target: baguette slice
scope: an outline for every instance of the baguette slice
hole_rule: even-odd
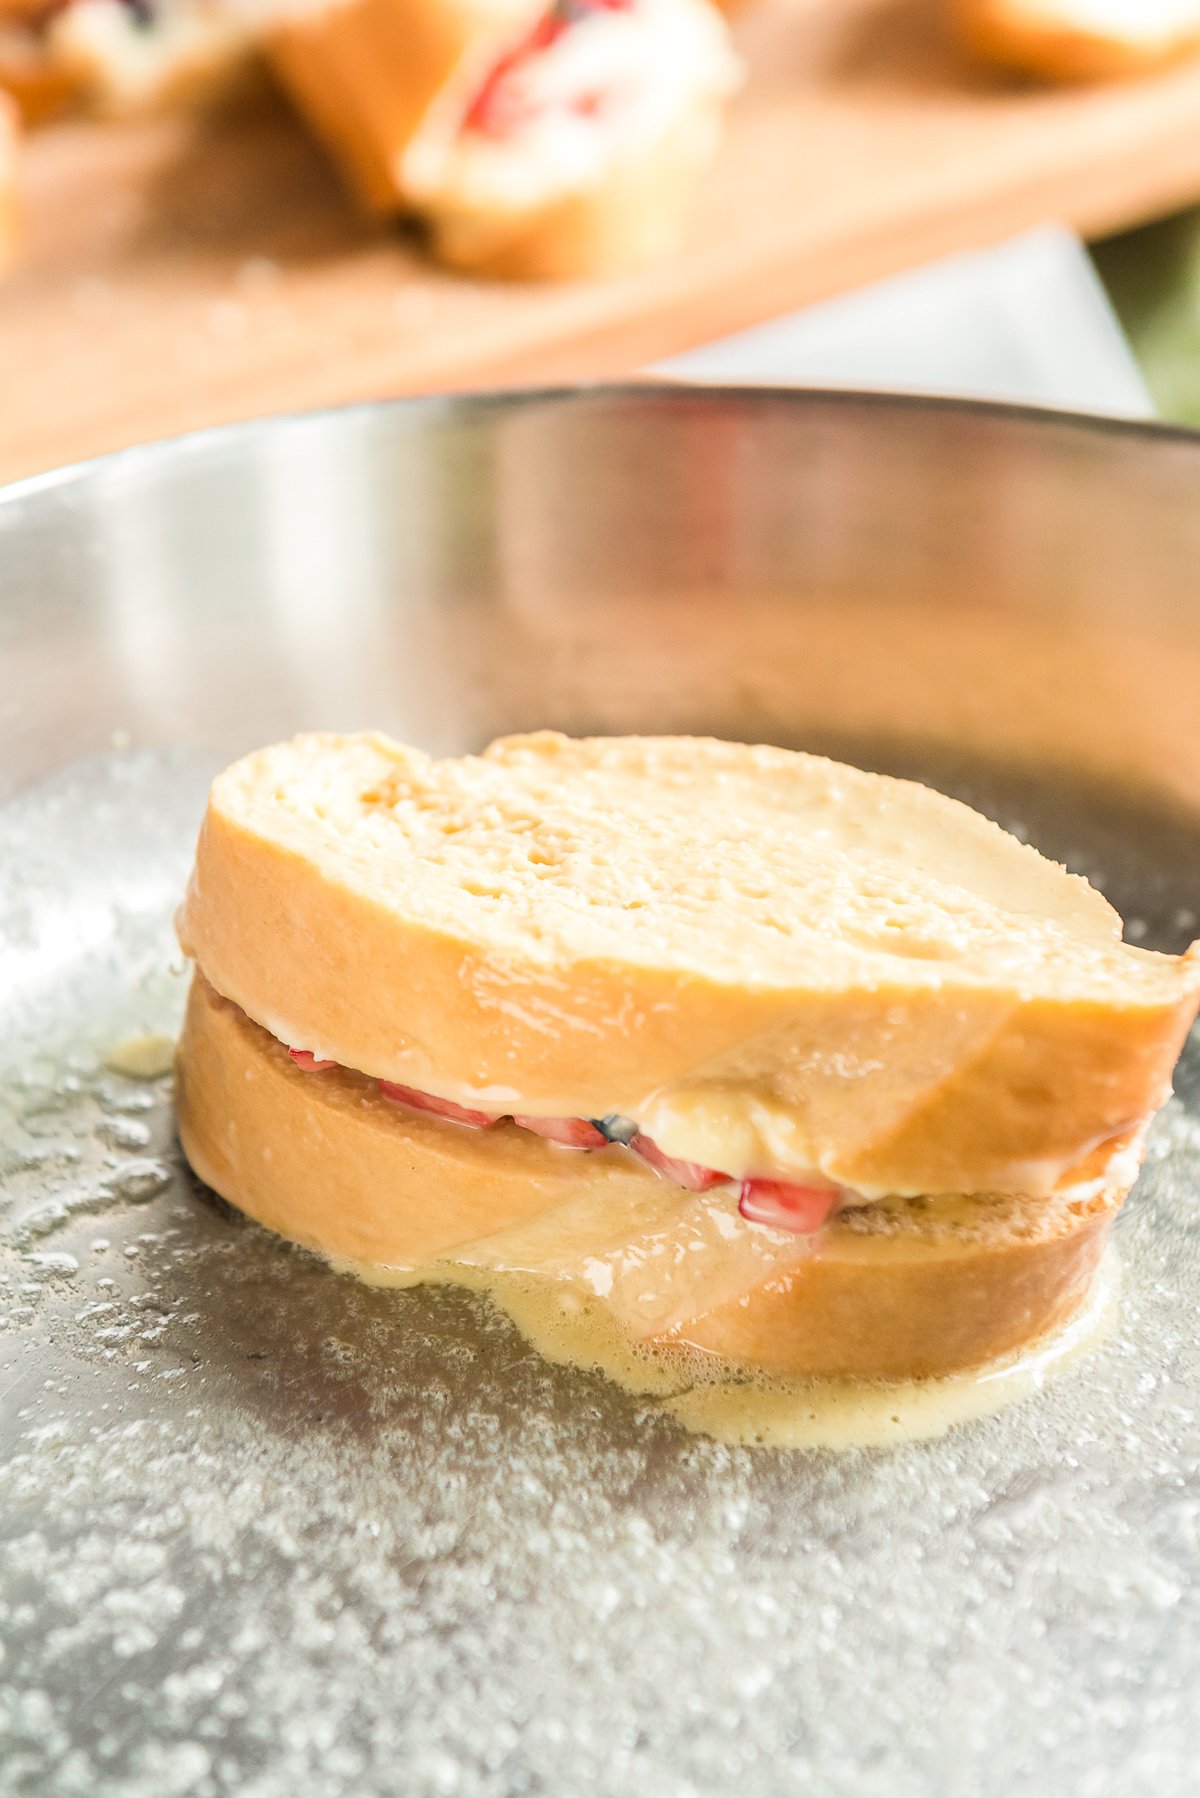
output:
[[[443,260],[470,272],[513,279],[610,277],[663,259],[681,243],[701,177],[717,153],[725,103],[741,78],[725,22],[708,0],[600,0],[589,9],[558,7],[480,77],[478,65],[466,66],[441,92],[404,155],[404,185],[430,229],[433,246]]]
[[[246,757],[214,782],[179,923],[181,941],[216,989],[282,1042],[353,1069],[494,1113],[634,1119],[664,1153],[733,1175],[821,1176],[864,1197],[991,1192],[1048,1195],[1092,1154],[1116,1148],[1166,1099],[1177,1052],[1200,1003],[1200,959],[1155,954],[1121,943],[1120,921],[1101,895],[962,805],[924,788],[783,750],[692,739],[571,739],[545,733],[499,741],[482,756],[440,761],[379,736],[308,736]]]
[[[354,194],[368,211],[387,213],[403,210],[410,204],[402,174],[404,155],[437,95],[463,68],[484,68],[499,48],[538,15],[543,0],[333,0],[332,4],[294,8],[277,14],[268,27],[263,41],[271,67],[316,135],[323,141]]]
[[[642,158],[614,161],[600,182],[525,213],[495,212],[450,204],[433,210],[429,218],[432,246],[440,260],[465,272],[496,280],[563,280],[611,278],[662,262],[679,245],[689,220],[698,176],[711,160],[719,127],[717,111],[709,106],[687,115]]]
[[[690,1195],[657,1178],[618,1147],[583,1156],[505,1126],[481,1134],[387,1102],[365,1078],[342,1070],[302,1074],[278,1044],[196,974],[176,1064],[181,1143],[196,1174],[232,1204],[272,1230],[323,1254],[376,1272],[410,1270],[428,1277],[511,1278],[568,1287],[605,1303],[629,1342],[668,1349],[686,1346],[740,1366],[784,1375],[899,1379],[954,1373],[1017,1350],[1067,1319],[1086,1299],[1113,1218],[1136,1168],[1136,1156],[1126,1159],[1121,1179],[1046,1201],[1008,1195],[945,1201],[896,1201],[840,1213],[812,1242],[743,1223],[728,1194]]]
[[[975,53],[1001,65],[1042,78],[1061,81],[1095,81],[1134,76],[1200,50],[1200,3],[1196,0],[952,0],[956,22],[966,42]]]

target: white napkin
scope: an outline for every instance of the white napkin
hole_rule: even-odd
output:
[[[711,343],[657,365],[653,372],[691,381],[871,388],[1017,401],[1118,416],[1148,417],[1153,411],[1149,394],[1092,264],[1079,240],[1065,228],[1047,225],[990,249],[957,255]]]

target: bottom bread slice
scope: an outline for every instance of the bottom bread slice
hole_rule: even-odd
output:
[[[344,1069],[302,1072],[279,1043],[195,974],[176,1063],[179,1134],[191,1167],[221,1196],[267,1228],[332,1258],[368,1267],[452,1277],[453,1265],[575,1284],[602,1298],[633,1342],[677,1350],[683,1346],[734,1365],[788,1376],[899,1379],[950,1374],[1015,1352],[1067,1320],[1086,1300],[1125,1185],[1060,1192],[1049,1199],[1014,1196],[893,1200],[843,1211],[812,1241],[743,1222],[729,1190],[695,1196],[667,1183],[618,1146],[590,1154],[556,1146],[506,1123],[477,1132],[389,1102],[373,1081]]]

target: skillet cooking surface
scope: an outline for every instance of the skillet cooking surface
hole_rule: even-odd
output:
[[[167,1083],[106,1072],[104,1053],[123,1037],[175,1027],[184,988],[170,927],[208,777],[239,745],[299,724],[376,722],[405,730],[405,711],[363,670],[360,719],[348,667],[283,669],[283,686],[227,715],[204,711],[204,634],[161,715],[127,672],[158,668],[153,608],[129,634],[118,692],[99,648],[86,694],[58,691],[60,748],[49,747],[32,674],[8,704],[22,786],[0,811],[0,1163],[4,1196],[0,1365],[5,1460],[0,1472],[0,1790],[6,1793],[337,1795],[395,1794],[878,1794],[1191,1793],[1197,1760],[1200,1349],[1196,1344],[1200,1058],[1191,1047],[1119,1234],[1125,1287],[1118,1329],[1090,1360],[1018,1407],[929,1444],[844,1455],[725,1448],[685,1432],[597,1377],[547,1365],[483,1304],[455,1291],[371,1292],[267,1236],[206,1195],[179,1162]],[[829,718],[771,717],[743,693],[744,734],[819,747],[955,790],[1103,886],[1147,945],[1178,950],[1196,930],[1200,825],[1178,790],[1154,794],[1094,765],[1084,772],[919,742],[920,730],[836,733]],[[415,735],[448,749],[545,715],[568,724],[565,688],[543,667],[544,691],[491,693],[446,719],[410,675]],[[122,526],[94,500],[97,480],[120,486],[112,463],[20,499],[21,532],[71,511],[68,562]],[[97,620],[71,601],[60,563],[19,641],[78,671]],[[914,413],[822,400],[861,440]],[[131,574],[175,618],[184,604],[164,561]],[[642,724],[684,727],[687,698],[678,688],[642,705]],[[578,695],[578,723],[609,725],[627,697]],[[703,400],[687,422],[747,416],[758,402]],[[981,428],[1041,442],[1045,427],[981,412]],[[927,409],[963,432],[970,409]],[[693,699],[698,727],[712,720],[708,691]],[[254,648],[225,690],[252,681]],[[88,586],[113,570],[97,551]]]

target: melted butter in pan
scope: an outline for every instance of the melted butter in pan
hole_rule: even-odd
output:
[[[769,1376],[732,1375],[725,1365],[686,1349],[666,1350],[639,1345],[622,1326],[609,1302],[579,1284],[486,1266],[446,1261],[411,1270],[373,1268],[339,1261],[336,1265],[374,1285],[407,1286],[424,1283],[457,1284],[487,1295],[547,1360],[599,1371],[625,1390],[663,1407],[687,1429],[731,1445],[842,1449],[879,1447],[938,1437],[955,1425],[987,1416],[1036,1392],[1103,1340],[1116,1317],[1119,1280],[1115,1250],[1108,1248],[1087,1304],[1065,1326],[1016,1355],[952,1377],[891,1383],[842,1380],[795,1380]]]

